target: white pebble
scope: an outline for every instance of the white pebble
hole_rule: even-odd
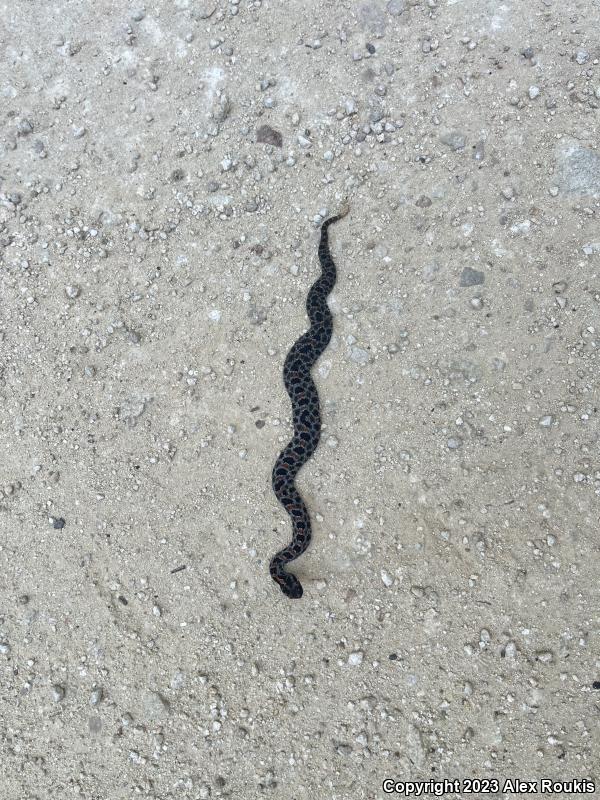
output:
[[[554,659],[554,654],[550,651],[542,651],[537,653],[536,652],[536,656],[539,661],[546,664],[553,663]]]
[[[512,660],[516,658],[517,650],[516,645],[514,641],[508,641],[505,646],[504,651],[505,658]]]
[[[393,585],[394,581],[393,577],[389,575],[388,571],[382,570],[381,571],[381,578],[385,586],[389,588]]]
[[[94,706],[98,705],[101,701],[103,697],[103,692],[102,688],[97,687],[92,690],[90,694],[90,704]]]
[[[69,298],[73,299],[77,298],[80,294],[81,290],[79,286],[74,284],[75,285],[67,285],[65,288],[65,292]]]
[[[53,685],[51,692],[52,700],[56,703],[60,702],[64,699],[65,695],[65,690],[63,686],[57,685]]]
[[[371,359],[370,354],[365,350],[361,348],[357,347],[353,347],[351,351],[351,359],[356,363],[363,366],[369,363]]]

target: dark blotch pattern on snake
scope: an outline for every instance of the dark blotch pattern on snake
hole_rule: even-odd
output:
[[[286,565],[305,552],[311,541],[311,522],[307,508],[295,485],[295,479],[302,466],[311,458],[319,443],[321,431],[320,405],[317,390],[311,375],[311,369],[329,344],[333,329],[332,315],[327,304],[327,298],[336,283],[336,267],[329,251],[328,238],[328,227],[345,216],[349,209],[345,208],[341,213],[325,221],[322,225],[318,253],[322,271],[321,275],[309,290],[305,307],[311,323],[310,329],[297,340],[290,350],[284,362],[283,375],[285,387],[291,400],[294,432],[291,440],[278,457],[272,471],[272,486],[276,496],[291,518],[293,529],[293,536],[290,544],[275,554],[270,563],[270,574],[287,597],[296,599],[302,597],[303,589],[297,577],[286,570]]]

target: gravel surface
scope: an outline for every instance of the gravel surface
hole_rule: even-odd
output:
[[[600,267],[599,4],[596,0],[388,0],[159,0],[149,5],[18,2],[0,4],[0,791],[5,800],[255,798],[381,800],[384,780],[487,778],[500,798],[507,778],[600,779],[599,750]],[[313,516],[314,542],[296,567],[306,593],[301,601],[287,601],[268,575],[269,558],[290,538],[290,523],[271,491],[271,465],[291,434],[290,404],[280,374],[288,348],[307,327],[303,300],[317,272],[318,225],[348,199],[351,214],[331,229],[331,248],[340,276],[331,296],[335,336],[315,371],[325,418],[322,444],[298,480]]]

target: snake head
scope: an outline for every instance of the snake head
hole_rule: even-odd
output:
[[[349,213],[350,209],[349,201],[345,198],[336,216],[340,219],[344,217]]]

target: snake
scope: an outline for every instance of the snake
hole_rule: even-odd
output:
[[[283,369],[283,381],[292,405],[293,436],[275,462],[272,472],[272,487],[276,497],[291,519],[292,527],[292,541],[273,556],[270,562],[270,575],[289,599],[300,599],[303,594],[303,588],[298,578],[286,569],[287,565],[305,552],[312,539],[311,519],[306,505],[295,485],[296,476],[304,464],[311,458],[318,446],[321,434],[321,415],[319,397],[316,386],[311,375],[312,368],[329,344],[333,331],[333,318],[327,303],[327,299],[336,282],[337,270],[329,249],[328,231],[330,226],[345,216],[349,209],[345,205],[338,214],[322,221],[318,253],[322,273],[309,290],[306,301],[306,311],[310,321],[310,327],[292,346],[285,359]]]

